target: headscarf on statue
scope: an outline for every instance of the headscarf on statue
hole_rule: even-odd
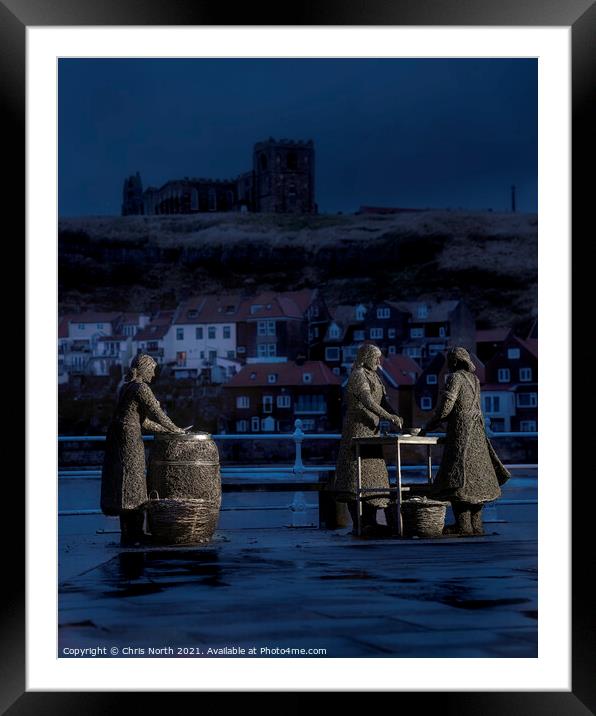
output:
[[[358,350],[355,362],[355,367],[361,367],[371,371],[376,372],[377,368],[377,358],[382,355],[382,351],[376,346],[372,344],[363,344]]]
[[[455,372],[457,370],[462,369],[472,373],[476,371],[476,368],[467,350],[462,347],[452,347],[447,354],[447,361],[448,367],[451,372]]]
[[[156,361],[150,356],[146,354],[137,354],[132,360],[128,371],[125,376],[124,381],[126,383],[133,381],[139,382],[150,383],[152,375],[150,371],[157,366]]]

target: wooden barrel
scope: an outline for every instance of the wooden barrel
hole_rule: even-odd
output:
[[[221,481],[219,456],[216,444],[208,433],[157,433],[150,452],[148,475],[148,488],[150,493],[155,491],[162,502],[161,508],[165,509],[169,505],[175,505],[174,500],[195,501],[196,507],[200,512],[201,542],[209,540],[216,529],[221,505]],[[176,521],[176,510],[171,507],[172,520]],[[192,540],[196,539],[196,525]]]

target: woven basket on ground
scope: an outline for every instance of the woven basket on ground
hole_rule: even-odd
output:
[[[150,498],[144,505],[147,515],[147,525],[155,543],[160,544],[191,544],[209,542],[216,528],[219,514],[219,503],[203,499],[177,498],[168,498],[160,499],[155,490],[150,493]]]
[[[429,499],[425,497],[417,497],[403,501],[401,506],[404,534],[406,536],[429,537],[441,537],[445,521],[446,509],[448,503]]]

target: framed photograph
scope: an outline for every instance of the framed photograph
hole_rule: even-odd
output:
[[[3,709],[14,714],[82,707],[85,692],[96,692],[85,710],[103,714],[115,691],[399,691],[467,712],[582,713],[596,709],[584,558],[589,509],[577,488],[571,513],[571,227],[590,203],[582,184],[571,199],[571,133],[574,174],[588,159],[587,99],[593,84],[594,7],[590,4],[502,6],[479,2],[474,8],[383,6],[268,16],[243,11],[234,19],[182,2],[172,8],[16,3],[2,2],[0,15],[10,136],[26,136],[27,430],[25,590],[13,593],[3,641]],[[479,492],[485,521],[457,506],[475,503],[477,497],[444,498],[440,519],[452,518],[460,532],[468,514],[469,539],[439,531],[433,541],[406,514],[436,492],[451,459],[449,431],[417,453],[415,426],[432,436],[461,367],[453,348],[465,355],[495,465],[508,472],[497,492]],[[368,466],[380,462],[398,500],[359,503],[340,494],[344,442],[373,433],[348,432],[350,395],[371,342],[381,358],[373,368],[383,395],[374,434],[394,441],[390,413],[401,414],[400,440],[359,458]],[[147,519],[133,532],[122,488],[111,494],[110,434],[130,385],[143,396],[136,460],[150,465],[141,502]],[[177,469],[187,487],[198,464],[196,485],[217,484],[220,509],[204,544],[172,547],[158,541],[160,508],[182,510],[185,499],[162,492]],[[361,535],[373,505],[392,539]],[[184,454],[167,446],[186,428]],[[11,165],[13,177],[23,176],[20,146]],[[154,373],[145,381],[139,356],[149,358]],[[19,206],[19,182],[14,182],[10,203]],[[490,491],[481,467],[477,489]],[[142,445],[140,429],[156,433]]]

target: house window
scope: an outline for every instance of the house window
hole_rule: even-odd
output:
[[[278,395],[276,401],[278,409],[279,408],[289,408],[291,404],[291,399],[289,395]]]
[[[383,337],[384,332],[383,328],[371,328],[370,333],[371,340],[372,339],[382,339]]]
[[[389,330],[388,328],[388,338],[391,339],[395,338],[396,334],[396,330],[394,328],[390,328]]]
[[[263,412],[266,413],[272,413],[273,401],[273,396],[269,395],[264,395],[262,399],[263,405]]]
[[[396,346],[392,345],[388,347],[388,355],[395,355],[396,353]]]
[[[421,356],[421,348],[419,347],[408,347],[404,350],[405,354],[413,358],[416,358]]]
[[[80,330],[84,330],[85,329],[85,325],[84,323],[80,323],[79,325],[78,323],[78,327]]]
[[[304,432],[311,431],[315,430],[316,424],[315,425],[315,420],[311,419],[303,419],[302,422],[302,429]]]
[[[330,361],[336,361],[340,359],[340,351],[339,347],[327,347],[325,350],[325,360]]]
[[[340,374],[341,372],[339,367],[333,367],[332,370],[333,374],[340,376]]]
[[[520,357],[520,349],[518,348],[509,348],[507,352],[507,355],[508,359],[519,359]]]
[[[203,338],[203,327],[201,326],[197,326],[195,329],[195,334],[196,340],[202,340]]]
[[[273,417],[269,416],[261,420],[261,432],[273,432],[275,429],[275,421]]]
[[[537,407],[537,393],[521,393],[517,395],[517,407]]]
[[[255,314],[262,310],[263,310],[263,305],[259,304],[252,304],[250,308],[250,313],[254,315]]]
[[[267,334],[267,321],[258,321],[257,324],[257,332],[259,336],[266,336]]]
[[[444,346],[439,344],[430,344],[428,347],[428,352],[429,356],[434,356],[436,355],[444,349]]]
[[[252,417],[251,420],[251,430],[254,432],[258,432],[260,428],[260,421],[259,417]]]
[[[354,331],[353,337],[355,341],[363,341],[365,338],[365,332],[361,330],[356,330],[358,331]]]
[[[356,310],[356,320],[359,321],[363,321],[365,317],[366,313],[366,308],[363,306],[358,306]]]
[[[415,338],[423,338],[424,336],[424,328],[419,327],[417,328],[411,328],[410,331],[410,337]]]
[[[176,331],[176,340],[183,340],[184,338],[184,329],[182,328],[177,328]]]
[[[258,357],[270,357],[276,355],[276,343],[268,343],[266,344],[259,344],[257,348]]]
[[[198,313],[199,312],[195,309],[190,309],[192,310],[188,310],[187,315],[188,318],[193,318],[197,317]]]
[[[250,407],[250,400],[249,396],[238,396],[236,399],[236,407],[239,409],[245,409]]]
[[[446,328],[442,326],[439,329],[439,336],[442,337],[446,337]]]
[[[428,308],[426,305],[422,304],[417,308],[417,317],[420,318],[427,318],[428,316]]]
[[[532,379],[532,369],[530,368],[521,368],[519,371],[519,375],[520,381],[525,382],[530,382]]]
[[[486,396],[484,399],[485,411],[487,414],[498,413],[500,412],[500,396]]]
[[[204,359],[205,357],[205,351],[201,350],[199,356],[200,354],[200,359]]]
[[[228,359],[232,359],[231,360],[235,359],[235,351],[233,350],[228,350],[226,354]]]
[[[437,375],[435,374],[427,374],[426,379],[427,384],[437,384]]]
[[[432,408],[432,399],[429,397],[422,397],[421,400],[421,409],[425,411],[431,410]]]
[[[231,326],[223,326],[223,338],[226,339],[230,339],[231,337]]]
[[[102,323],[97,323],[96,326],[97,329],[103,330],[104,326],[104,324]]]
[[[340,331],[339,327],[335,324],[332,324],[329,330],[329,337],[332,338],[339,338],[340,336]]]
[[[184,367],[186,364],[186,353],[185,351],[183,352],[177,352],[176,355],[176,361],[178,366],[180,366]]]
[[[302,377],[303,383],[311,383],[312,381],[312,374],[310,373],[303,373]]]
[[[510,381],[510,370],[507,368],[500,368],[498,371],[498,382],[501,383],[509,383]]]
[[[237,345],[237,352],[240,354],[245,354],[246,352],[246,346],[239,345],[238,347]]]
[[[214,326],[209,326],[208,329],[208,339],[215,339],[216,337],[216,327]]]
[[[272,384],[277,382],[277,374],[273,373],[269,374],[268,375],[268,383]]]
[[[377,311],[377,318],[382,319],[386,319],[390,317],[390,309],[386,307],[382,307],[384,308],[378,308]]]
[[[236,431],[240,433],[245,432],[247,432],[248,428],[248,421],[246,420],[240,420],[236,422]]]
[[[536,432],[537,430],[537,425],[536,421],[520,421],[520,431],[523,432]]]
[[[298,396],[295,407],[295,413],[309,413],[326,414],[326,402],[323,395],[315,395],[307,394]]]

